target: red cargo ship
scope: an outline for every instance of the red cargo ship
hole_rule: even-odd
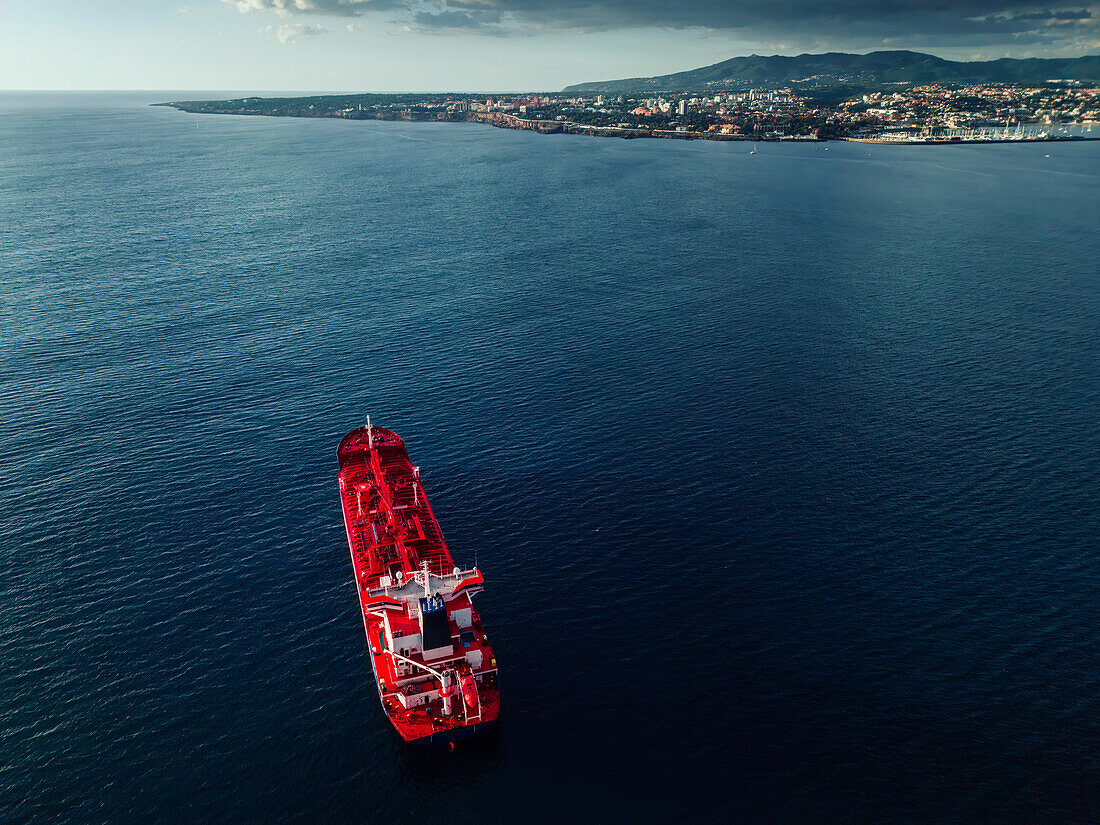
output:
[[[422,486],[418,469],[410,463],[403,440],[390,430],[373,427],[369,423],[345,435],[338,448],[339,484],[345,525],[376,684],[385,714],[404,740],[417,743],[453,743],[495,722],[500,711],[496,659],[471,598],[483,589],[483,577],[476,567],[465,571],[455,566]]]

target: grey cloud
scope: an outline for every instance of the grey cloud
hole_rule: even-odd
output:
[[[502,19],[500,12],[493,10],[456,10],[449,8],[444,8],[438,11],[418,11],[413,14],[409,29],[425,33],[444,33],[458,31],[470,31],[485,34],[506,34],[511,32],[501,25]]]
[[[1006,19],[1014,21],[1025,21],[1054,22],[1058,23],[1084,21],[1092,18],[1091,11],[1087,9],[1071,10],[1052,10],[1048,9],[1038,11],[1013,14]]]
[[[489,34],[528,34],[546,30],[584,32],[637,28],[701,29],[732,35],[744,41],[804,48],[946,47],[995,49],[1037,45],[1049,50],[1100,48],[1100,30],[1091,8],[1061,10],[1036,5],[1033,0],[835,0],[582,0],[222,0],[244,11],[268,11],[284,16],[307,14],[354,17],[373,11],[390,11],[390,17],[420,32],[462,31]]]
[[[903,33],[979,32],[998,30],[1003,24],[993,16],[1021,19],[1021,15],[1035,14],[1038,22],[1056,13],[1039,9],[1025,0],[963,0],[959,2],[928,0],[909,2],[894,0],[842,0],[826,3],[819,0],[740,0],[736,2],[714,2],[710,0],[596,0],[590,3],[571,0],[494,0],[492,8],[512,13],[542,23],[570,28],[604,29],[649,26],[676,28],[743,29],[783,32],[793,29],[843,33],[851,27],[888,34]],[[449,4],[476,9],[478,5],[458,0]]]

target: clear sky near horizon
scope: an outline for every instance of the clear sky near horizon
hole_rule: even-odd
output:
[[[572,83],[686,70],[749,53],[780,54],[836,50],[915,49],[954,59],[1074,56],[1100,51],[1098,16],[1088,4],[1005,0],[964,0],[946,7],[940,0],[844,0],[827,4],[812,0],[603,0],[155,0],[4,0],[0,45],[0,89],[409,90],[555,90]]]

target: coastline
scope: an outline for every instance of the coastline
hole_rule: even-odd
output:
[[[173,108],[183,112],[203,115],[216,114],[240,116],[315,119],[369,120],[395,122],[412,122],[477,123],[497,128],[536,132],[540,134],[566,134],[627,139],[662,139],[761,142],[825,142],[825,138],[803,136],[779,138],[762,136],[630,128],[588,125],[565,121],[552,122],[526,119],[503,113],[466,113],[461,117],[429,117],[397,116],[391,117],[362,113],[356,117],[347,117],[337,113],[289,114],[253,111],[199,109],[180,102],[164,102],[150,105]]]
[[[167,107],[194,114],[222,114],[239,116],[313,118],[402,122],[427,122],[476,123],[499,128],[534,132],[540,134],[564,134],[623,139],[703,140],[725,142],[826,142],[830,140],[896,146],[951,145],[982,145],[1006,143],[1040,143],[1097,141],[1100,137],[1053,135],[1028,137],[964,139],[947,137],[932,137],[920,140],[897,140],[879,137],[796,135],[761,135],[734,133],[651,129],[614,126],[592,126],[571,121],[548,121],[522,118],[512,114],[496,112],[467,112],[429,117],[417,117],[408,112],[389,117],[377,112],[356,112],[354,118],[342,112],[320,112],[307,114],[283,113],[210,107],[210,101],[164,102],[150,105]]]

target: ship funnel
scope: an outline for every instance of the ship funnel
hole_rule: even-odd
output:
[[[444,671],[441,684],[440,693],[443,703],[443,716],[449,716],[453,713],[452,700],[456,691],[456,687],[452,671]]]

